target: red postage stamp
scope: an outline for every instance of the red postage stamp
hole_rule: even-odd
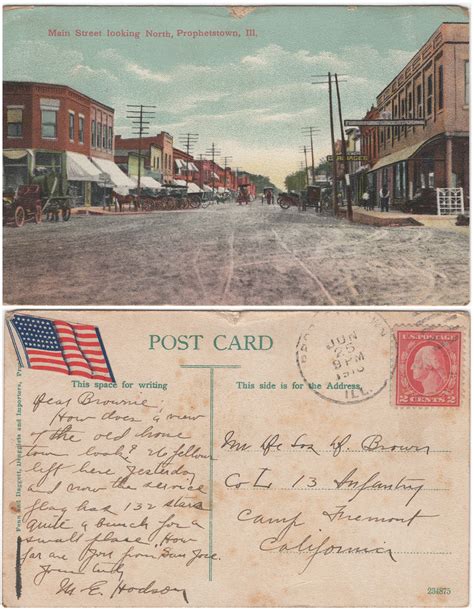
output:
[[[460,405],[460,382],[461,332],[453,331],[439,331],[399,330],[397,334],[397,346],[398,344],[396,375],[396,405],[405,406],[425,406],[456,407]]]

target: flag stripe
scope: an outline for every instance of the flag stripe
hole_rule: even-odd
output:
[[[115,382],[98,328],[91,325],[74,324],[63,321],[50,320],[26,315],[14,315],[12,322],[29,361],[28,365],[35,369],[58,372],[111,382]]]

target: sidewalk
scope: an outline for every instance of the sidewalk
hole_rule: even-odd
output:
[[[136,215],[149,214],[149,211],[137,210],[129,209],[131,210],[124,210],[121,212],[115,212],[114,210],[110,210],[104,209],[100,207],[79,207],[71,209],[71,215],[81,215],[85,216],[89,215],[94,216],[113,216]]]
[[[356,205],[353,210],[353,218],[354,222],[381,227],[416,226],[424,226],[436,229],[454,231],[465,234],[469,234],[469,226],[459,226],[455,225],[457,216],[447,216],[406,213],[399,211],[382,212],[379,210],[368,211]],[[341,215],[345,217],[346,211],[345,207],[341,211]]]

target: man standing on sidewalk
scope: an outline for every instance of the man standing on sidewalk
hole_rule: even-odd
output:
[[[387,185],[385,184],[380,191],[380,200],[381,212],[385,212],[384,211],[388,212],[389,210],[389,206],[390,194]]]

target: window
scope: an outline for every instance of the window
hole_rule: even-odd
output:
[[[78,127],[78,139],[80,144],[84,144],[84,118],[83,116],[79,116]]]
[[[97,141],[96,139],[97,144],[97,148],[101,148],[102,134],[102,124],[99,122],[97,122]]]
[[[9,107],[7,110],[7,137],[22,137],[22,130],[23,112],[22,108],[13,107]]]
[[[49,138],[53,139],[57,137],[57,110],[41,110],[41,134],[43,138]]]
[[[416,118],[423,118],[423,105],[422,92],[422,88],[421,84],[418,84],[416,88]]]
[[[111,152],[113,148],[113,130],[112,126],[109,126],[108,131],[109,129],[108,142],[108,147]]]
[[[465,105],[469,105],[469,86],[470,88],[469,81],[469,60],[464,61],[464,86],[465,84],[464,91],[464,101]]]
[[[429,74],[427,81],[427,90],[426,111],[426,115],[429,116],[432,114],[433,108],[433,76]]]
[[[438,67],[438,108],[439,110],[443,109],[444,105],[444,71],[443,66],[441,63]]]
[[[412,112],[413,110],[413,96],[411,90],[408,94],[408,118],[413,118]]]
[[[69,137],[70,141],[74,141],[75,123],[75,117],[74,112],[69,112]]]
[[[102,140],[102,147],[103,149],[107,149],[107,126],[104,122],[103,126],[103,130],[102,135],[103,133]]]
[[[95,148],[96,146],[96,124],[95,120],[92,120],[91,125],[91,146]]]

